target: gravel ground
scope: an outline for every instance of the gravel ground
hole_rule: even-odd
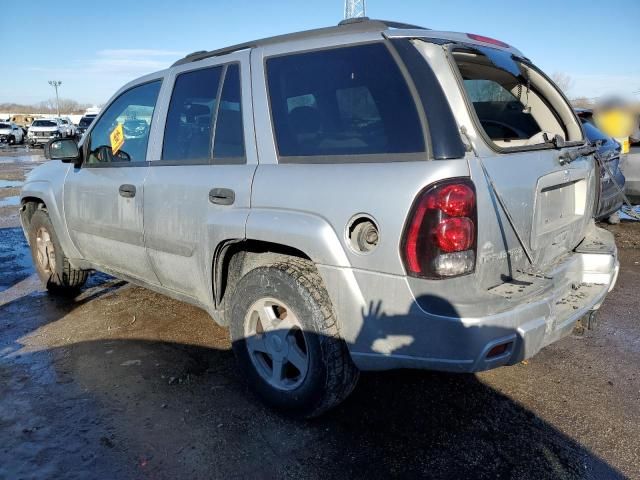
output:
[[[353,395],[342,406],[311,422],[290,421],[264,408],[249,393],[237,373],[226,330],[215,325],[204,311],[101,274],[94,275],[80,297],[64,300],[48,296],[37,281],[19,224],[16,207],[0,207],[0,448],[0,478],[30,478],[364,478],[413,477],[442,478],[584,479],[640,478],[640,341],[638,281],[640,277],[639,223],[608,227],[616,234],[622,266],[619,281],[601,309],[599,330],[563,339],[529,361],[477,375],[463,375],[409,371],[364,374]],[[0,151],[0,179],[18,180],[42,158],[21,149]],[[0,199],[14,196],[12,189],[0,195]]]

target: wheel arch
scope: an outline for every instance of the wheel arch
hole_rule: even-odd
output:
[[[28,244],[29,242],[29,230],[32,218],[35,212],[41,209],[47,211],[47,206],[43,199],[37,196],[23,196],[21,199],[19,210],[21,226]]]
[[[73,264],[72,259],[80,259],[81,257],[70,237],[63,214],[62,207],[62,189],[55,189],[55,187],[51,182],[44,180],[34,180],[26,183],[23,188],[21,194],[20,219],[26,236],[28,237],[28,230],[30,221],[33,214],[38,208],[46,209],[63,249]]]
[[[329,223],[322,217],[305,212],[290,211],[266,208],[253,208],[247,219],[244,238],[227,239],[219,243],[215,249],[211,266],[211,276],[214,306],[218,310],[223,310],[226,293],[232,289],[242,275],[256,267],[273,263],[288,258],[302,258],[310,261],[317,265],[327,265],[341,267],[349,267],[350,263],[337,235]]]
[[[247,272],[260,266],[272,264],[290,257],[300,258],[313,261],[306,253],[294,247],[288,245],[253,239],[228,239],[220,244],[214,253],[212,268],[213,301],[217,309],[221,308],[228,293],[232,292],[239,279]]]

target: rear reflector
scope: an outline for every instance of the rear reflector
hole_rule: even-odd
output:
[[[473,40],[480,42],[494,45],[505,48],[510,48],[510,45],[506,44],[506,43],[499,40],[493,38],[475,34],[467,33],[467,37]]]
[[[487,353],[486,358],[490,358],[499,356],[503,354],[509,350],[512,344],[512,342],[507,342],[509,343],[500,344],[495,346]]]

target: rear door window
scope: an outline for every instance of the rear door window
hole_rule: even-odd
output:
[[[217,116],[214,141],[214,146],[213,155],[214,163],[244,163],[245,154],[244,145],[244,132],[242,119],[241,96],[240,74],[238,64],[232,64],[227,67]]]
[[[269,58],[266,63],[268,86],[273,124],[279,157],[341,156],[381,154],[401,154],[425,152],[425,144],[417,109],[405,79],[387,48],[381,43],[323,50]]]
[[[453,56],[462,77],[465,91],[484,132],[494,145],[500,148],[533,148],[548,145],[556,135],[565,141],[582,141],[582,134],[579,125],[569,106],[551,83],[532,66],[521,62],[510,60],[511,68],[501,66],[482,53],[464,50],[454,52]]]
[[[187,162],[197,160],[208,162],[211,150],[213,119],[215,115],[219,85],[223,71],[223,65],[210,68],[205,68],[180,74],[177,76],[167,115],[162,155],[161,159],[167,161],[178,161]]]

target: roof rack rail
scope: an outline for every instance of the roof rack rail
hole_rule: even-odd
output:
[[[352,18],[346,19],[338,23],[338,26],[351,25],[349,24],[368,22],[376,22],[381,24],[389,28],[406,29],[414,29],[429,30],[428,28],[411,24],[380,19],[371,19],[368,17],[356,17]]]
[[[383,20],[370,19],[367,17],[358,17],[351,19],[343,20],[337,26],[327,27],[304,31],[275,36],[239,44],[211,51],[198,51],[191,53],[175,62],[172,67],[201,60],[207,58],[224,55],[238,51],[256,47],[256,46],[270,44],[288,40],[297,40],[315,36],[332,34],[341,32],[345,28],[351,28],[357,31],[382,31],[388,28],[429,30],[415,25]]]
[[[176,66],[201,60],[207,58],[223,55],[254,47],[256,42],[246,42],[248,43],[239,44],[215,50],[209,51],[203,50],[194,52],[187,55],[183,58],[177,61],[171,65],[172,67]]]
[[[189,58],[206,53],[208,52],[205,50],[198,50],[200,51],[196,51],[188,54],[183,58]]]

